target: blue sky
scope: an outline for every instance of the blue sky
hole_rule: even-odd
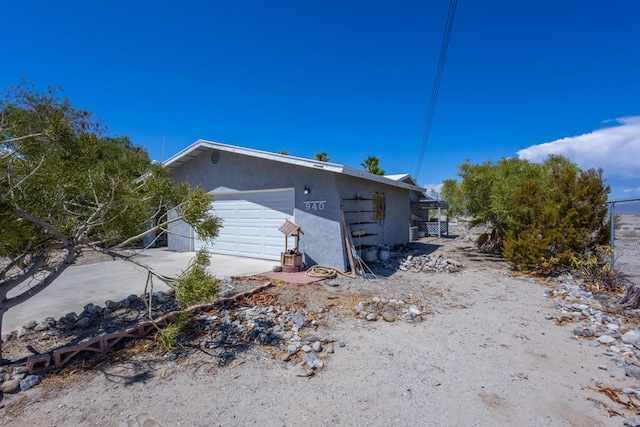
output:
[[[333,162],[356,167],[368,156],[380,156],[380,167],[390,173],[415,172],[450,1],[209,1],[195,2],[135,1],[25,1],[5,3],[0,18],[3,42],[0,86],[18,85],[22,76],[42,90],[48,85],[61,86],[73,104],[101,116],[112,135],[126,135],[147,149],[154,160],[166,159],[200,138],[268,151],[288,150],[291,155],[310,158],[317,152],[327,152]],[[603,167],[612,198],[640,197],[640,4],[637,0],[595,1],[552,1],[459,1],[432,126],[418,181],[428,187],[455,176],[458,165],[468,159],[475,163],[516,155],[536,161],[553,152],[564,154],[584,168]]]

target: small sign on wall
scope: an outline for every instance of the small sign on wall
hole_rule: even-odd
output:
[[[325,206],[326,200],[322,200],[324,201],[304,201],[305,210],[309,211],[316,210],[324,210]]]

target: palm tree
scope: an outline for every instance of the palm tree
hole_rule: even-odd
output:
[[[286,150],[281,150],[283,151],[279,151],[277,154],[285,155],[289,155],[288,151]]]
[[[364,169],[366,171],[369,173],[377,175],[384,175],[385,173],[386,172],[378,167],[380,158],[378,157],[370,156],[365,159],[365,160],[361,165]]]
[[[328,157],[327,153],[323,152],[319,153],[315,153],[313,159],[315,160],[323,162],[328,162],[332,161]]]

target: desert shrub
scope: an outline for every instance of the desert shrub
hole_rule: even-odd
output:
[[[195,256],[188,267],[175,282],[171,285],[175,290],[175,296],[178,307],[181,311],[178,315],[174,317],[169,325],[162,329],[159,329],[155,337],[156,343],[160,349],[167,351],[173,349],[178,345],[178,341],[184,332],[189,322],[191,315],[185,309],[192,305],[197,303],[213,301],[219,289],[219,281],[206,269],[210,264],[210,258],[206,251],[200,250]]]
[[[455,212],[464,212],[473,216],[476,221],[489,223],[493,228],[495,237],[505,258],[521,270],[535,271],[546,274],[570,267],[572,256],[582,257],[595,250],[596,245],[607,244],[609,230],[605,221],[607,214],[606,204],[609,187],[604,185],[601,170],[590,169],[584,172],[568,160],[560,156],[550,156],[543,164],[535,164],[519,159],[504,159],[496,163],[488,162],[481,165],[471,165],[467,162],[460,167],[461,183],[449,180],[443,187],[443,192]]]
[[[210,258],[206,251],[200,250],[195,256],[188,268],[174,284],[176,295],[176,301],[181,309],[200,302],[207,302],[214,299],[218,291],[218,286],[219,282],[206,270],[210,263]]]

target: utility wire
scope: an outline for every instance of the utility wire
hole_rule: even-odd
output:
[[[441,80],[445,62],[456,9],[458,1],[456,0],[451,0],[448,13],[447,21],[445,29],[438,63],[430,101],[426,118],[426,122],[421,145],[415,176],[416,179],[418,179],[426,146],[429,136],[435,110]]]

